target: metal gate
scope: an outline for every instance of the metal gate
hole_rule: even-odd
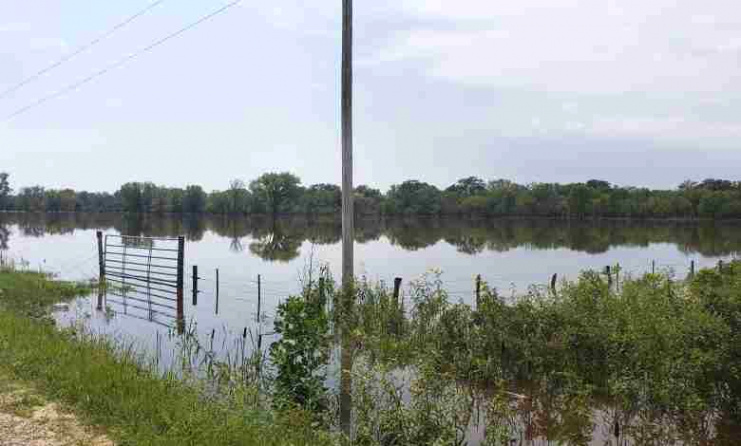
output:
[[[102,298],[104,292],[108,304],[119,305],[128,316],[141,318],[170,327],[174,320],[179,333],[184,329],[184,307],[183,296],[184,274],[184,237],[172,238],[163,238],[117,235],[104,235],[98,230],[97,235],[98,242],[101,292],[99,296],[98,307],[102,310]],[[137,311],[146,313],[133,314]]]

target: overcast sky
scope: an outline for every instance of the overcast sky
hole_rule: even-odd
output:
[[[418,179],[444,187],[462,177],[507,178],[522,182],[569,182],[598,178],[624,185],[675,188],[683,179],[714,177],[741,179],[741,4],[738,0],[355,0],[355,182],[384,188],[407,179]],[[7,121],[7,115],[91,74],[224,5],[227,1],[167,0],[98,45],[40,79],[0,99],[0,170],[10,171],[15,187],[39,183],[46,186],[111,191],[129,180],[171,185],[202,184],[207,190],[225,188],[232,177],[249,180],[266,171],[293,171],[306,183],[340,182],[339,99],[341,0],[249,0],[71,93],[43,104]],[[104,33],[151,2],[147,0],[107,1],[78,0],[0,0],[0,93]]]

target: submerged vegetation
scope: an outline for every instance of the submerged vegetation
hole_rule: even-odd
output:
[[[668,444],[736,445],[741,432],[741,262],[731,262],[681,278],[668,271],[626,278],[617,268],[583,272],[579,278],[545,287],[533,286],[525,295],[504,297],[483,283],[475,305],[451,301],[438,274],[433,273],[413,283],[401,296],[384,284],[359,280],[349,296],[336,289],[326,271],[304,283],[303,292],[284,301],[278,308],[274,331],[281,336],[271,345],[268,363],[258,350],[240,361],[222,358],[185,336],[180,343],[185,364],[206,367],[206,373],[183,373],[184,369],[163,371],[130,349],[87,333],[79,327],[57,330],[51,324],[27,317],[45,305],[70,298],[86,289],[82,286],[54,282],[42,274],[3,270],[0,276],[0,367],[17,378],[33,381],[52,398],[62,400],[94,423],[109,427],[120,444],[322,444],[397,445],[469,444],[510,445],[512,440],[546,440],[562,444],[585,445],[596,439],[605,444],[663,445]],[[344,431],[342,419],[351,419],[350,429]]]
[[[739,337],[741,314],[741,262],[733,262],[713,270],[707,269],[690,278],[675,278],[669,272],[619,280],[611,274],[586,271],[574,282],[563,281],[556,289],[533,287],[526,295],[507,300],[484,287],[477,307],[450,302],[439,279],[421,281],[412,287],[412,310],[408,318],[388,304],[390,297],[385,287],[363,286],[365,298],[357,307],[358,328],[354,333],[359,354],[375,365],[377,385],[359,387],[382,403],[370,417],[365,408],[361,419],[372,423],[360,431],[376,433],[369,444],[382,444],[395,425],[406,444],[429,444],[433,442],[411,442],[405,417],[418,418],[416,405],[449,396],[433,410],[425,410],[436,426],[456,426],[464,432],[474,414],[482,415],[486,439],[494,444],[508,444],[500,436],[542,438],[569,444],[588,444],[600,423],[610,426],[608,438],[633,440],[637,444],[671,444],[683,440],[690,444],[735,444],[741,434],[741,345]],[[390,370],[406,370],[413,369],[411,400],[402,399]],[[424,394],[427,385],[435,389],[434,398]],[[389,332],[389,327],[404,327],[398,332]],[[361,394],[358,400],[368,402],[368,395]],[[447,413],[445,421],[435,418]]]
[[[411,180],[391,186],[387,192],[363,185],[354,188],[355,207],[357,215],[421,215],[558,217],[575,219],[613,217],[650,218],[741,218],[741,182],[717,179],[707,179],[701,182],[685,181],[674,190],[654,190],[646,188],[617,186],[601,180],[565,184],[549,183],[520,184],[504,179],[488,181],[475,177],[461,179],[444,189],[421,181]],[[240,180],[233,180],[227,190],[207,192],[199,185],[175,188],[135,182],[122,185],[115,193],[46,189],[41,186],[24,187],[12,195],[8,174],[0,174],[0,209],[33,212],[104,212],[201,214],[304,214],[311,215],[339,213],[341,205],[341,188],[332,184],[316,184],[303,187],[298,177],[288,172],[264,174],[248,184]]]

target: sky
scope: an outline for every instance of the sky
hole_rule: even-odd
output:
[[[685,179],[724,178],[738,180],[741,152],[741,3],[736,0],[355,0],[354,182],[384,189],[411,178],[446,187],[462,177],[505,178],[521,182],[575,182],[598,178],[620,185],[674,188]],[[200,184],[208,190],[225,189],[233,178],[249,181],[267,171],[292,171],[307,184],[341,182],[340,111],[341,0],[248,0],[81,86],[7,120],[7,116],[107,67],[227,4],[228,0],[165,0],[88,50],[38,79],[0,98],[0,171],[10,171],[13,186],[72,187],[79,190],[113,191],[127,181],[147,181],[173,186]],[[32,2],[0,0],[0,93],[102,35],[153,1],[36,0]]]

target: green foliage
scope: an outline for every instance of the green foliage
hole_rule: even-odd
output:
[[[403,338],[379,328],[384,324],[367,324],[365,314],[381,315],[383,311],[359,307],[354,339],[360,339],[361,355],[375,365],[373,373],[360,378],[360,421],[363,428],[358,435],[368,444],[384,444],[384,434],[392,432],[411,444],[428,444],[445,436],[422,421],[410,422],[406,413],[414,403],[396,398],[400,388],[389,383],[393,370],[405,370],[411,376],[425,376],[431,369],[438,382],[419,381],[436,395],[463,382],[475,388],[487,388],[487,444],[507,444],[516,426],[508,422],[521,411],[502,398],[513,385],[528,404],[523,416],[540,419],[550,440],[567,444],[586,444],[591,440],[594,408],[615,414],[617,424],[635,439],[695,438],[694,444],[708,440],[707,417],[719,418],[730,424],[741,421],[741,262],[733,262],[714,270],[703,270],[686,283],[662,272],[610,282],[605,274],[586,270],[575,282],[563,281],[556,291],[534,287],[528,293],[505,304],[495,291],[483,286],[477,309],[449,302],[438,275],[429,276],[411,285],[411,312],[402,316]],[[437,435],[418,443],[405,430],[422,426]],[[428,415],[441,409],[439,401],[426,411]],[[378,411],[393,411],[387,418]],[[380,300],[367,303],[382,307]]]
[[[277,314],[274,326],[276,333],[281,335],[280,340],[271,345],[270,356],[277,373],[275,380],[275,401],[280,410],[293,405],[312,412],[321,412],[326,405],[323,369],[328,359],[329,343],[329,320],[323,307],[314,294],[308,292],[301,296],[292,296],[278,306]]]
[[[9,174],[5,172],[0,172],[0,210],[7,210],[9,207],[12,190],[10,186],[9,179]]]
[[[387,195],[385,206],[386,213],[419,214],[438,214],[441,209],[441,193],[435,186],[415,180],[410,180],[398,185],[393,185]]]
[[[741,182],[716,179],[707,179],[701,182],[685,181],[675,190],[653,190],[631,187],[620,187],[603,180],[591,179],[584,183],[557,184],[549,183],[518,184],[504,178],[487,182],[477,177],[467,177],[459,180],[442,191],[433,185],[415,180],[392,185],[386,194],[365,185],[358,186],[353,193],[356,215],[459,215],[480,217],[511,216],[534,216],[585,219],[621,217],[690,219],[699,218],[714,219],[741,218]],[[259,214],[298,213],[310,215],[337,214],[341,209],[341,189],[336,185],[321,183],[302,188],[299,177],[287,172],[264,174],[250,183],[248,190],[242,180],[232,180],[226,190],[211,192],[205,197],[198,191],[195,207],[185,203],[187,190],[157,186],[151,183],[126,183],[114,194],[66,190],[45,190],[41,185],[23,189],[14,197],[5,177],[0,174],[0,208],[37,212],[77,211],[94,212],[121,211],[131,213],[172,213]]]
[[[183,200],[183,210],[185,213],[196,214],[204,212],[206,207],[206,194],[200,186],[196,185],[187,186]]]
[[[301,180],[296,176],[287,172],[281,173],[267,173],[262,175],[250,183],[250,189],[255,198],[256,206],[263,211],[275,215],[280,212],[284,212],[291,211],[294,203],[299,197],[301,190],[300,186]]]
[[[106,428],[108,435],[119,445],[285,445],[327,445],[336,443],[329,433],[312,427],[312,419],[305,411],[294,409],[278,413],[272,411],[257,398],[251,384],[227,380],[228,386],[210,383],[187,382],[178,378],[176,373],[161,373],[143,366],[139,355],[110,341],[81,332],[76,329],[59,330],[50,323],[24,317],[49,304],[74,297],[86,290],[77,285],[55,282],[42,274],[14,271],[6,268],[0,272],[0,371],[14,379],[33,382],[50,399],[61,402],[89,423]]]

